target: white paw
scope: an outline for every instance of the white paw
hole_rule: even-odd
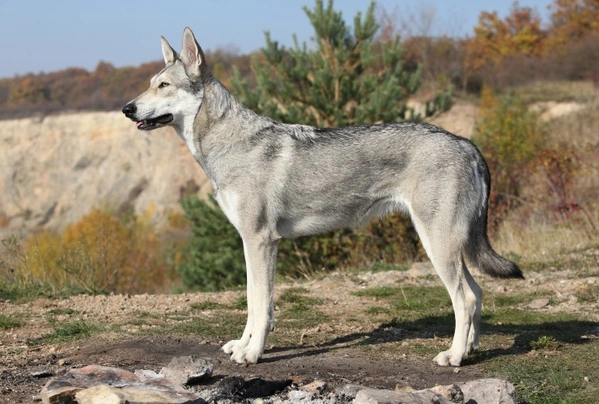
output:
[[[453,356],[451,350],[447,350],[449,351],[444,351],[438,354],[433,360],[435,362],[439,365],[442,366],[452,366],[459,367],[461,363],[462,357],[463,356]]]
[[[231,340],[222,347],[222,350],[227,354],[233,354],[241,350],[247,346],[247,343],[245,343],[241,340]]]
[[[237,351],[231,355],[231,359],[237,363],[242,364],[246,363],[253,364],[257,363],[261,356],[261,352],[258,350],[253,350],[247,346],[246,348]]]

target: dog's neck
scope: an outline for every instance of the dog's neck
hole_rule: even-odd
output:
[[[178,131],[179,135],[184,139],[193,155],[209,177],[216,192],[220,184],[221,176],[216,167],[227,167],[226,161],[232,157],[228,152],[235,146],[247,141],[249,135],[248,128],[255,127],[257,121],[262,120],[266,122],[271,122],[269,118],[258,115],[244,106],[215,78],[211,76],[204,83],[203,90],[200,95],[203,99],[197,115],[188,119]]]

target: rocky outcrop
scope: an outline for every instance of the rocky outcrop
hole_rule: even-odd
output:
[[[158,373],[147,370],[138,370],[132,373],[122,369],[93,365],[71,370],[64,375],[53,378],[42,389],[39,399],[44,403],[140,403],[232,403],[243,402],[283,404],[308,403],[345,403],[366,404],[409,403],[465,404],[517,404],[514,386],[505,380],[495,379],[483,379],[420,390],[405,388],[401,390],[383,390],[354,385],[330,387],[323,381],[317,380],[307,384],[295,383],[290,380],[268,380],[254,377],[248,380],[238,376],[213,377],[211,360],[192,357],[179,357],[174,359]]]
[[[164,223],[169,212],[180,210],[178,202],[183,190],[192,190],[204,195],[210,191],[209,181],[173,129],[166,128],[148,132],[138,131],[133,123],[117,112],[94,112],[2,121],[0,128],[0,236],[21,231],[26,232],[41,228],[61,229],[68,224],[75,222],[94,207],[109,207],[113,209],[133,208],[137,213],[149,212],[156,223]]]

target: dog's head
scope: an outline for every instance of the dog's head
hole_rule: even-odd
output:
[[[141,130],[150,130],[169,125],[179,128],[183,127],[186,119],[193,120],[201,106],[203,97],[204,85],[210,74],[203,52],[196,40],[193,33],[189,28],[185,28],[183,35],[183,44],[181,54],[177,54],[164,37],[161,36],[162,50],[166,66],[151,79],[149,88],[136,98],[125,105],[122,110],[126,117],[136,122],[137,128]]]

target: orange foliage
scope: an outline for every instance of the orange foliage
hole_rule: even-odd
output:
[[[173,271],[162,259],[159,241],[148,221],[133,217],[120,218],[107,211],[95,209],[76,223],[67,227],[62,236],[46,232],[31,236],[25,246],[26,256],[25,269],[28,276],[46,283],[58,290],[74,286],[92,293],[102,292],[131,293],[154,292],[164,290]]]
[[[520,7],[516,1],[512,6],[510,14],[505,20],[501,20],[495,12],[482,12],[479,17],[479,21],[474,30],[474,37],[468,45],[466,63],[468,68],[474,71],[481,69],[491,63],[498,63],[507,57],[517,55],[524,55],[539,56],[544,52],[543,42],[545,34],[541,28],[541,21],[538,15],[529,7]]]
[[[550,40],[550,46],[555,46],[562,49],[569,41],[579,39],[593,32],[599,32],[599,0],[554,0],[554,2],[549,8],[553,10],[551,17],[552,26]]]

